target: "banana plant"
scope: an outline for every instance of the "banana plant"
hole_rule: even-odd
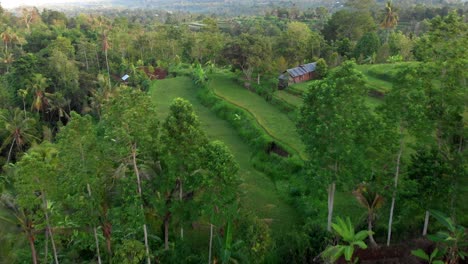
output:
[[[337,219],[337,223],[333,223],[332,226],[333,230],[342,238],[342,242],[346,242],[345,243],[332,246],[328,246],[322,253],[322,257],[326,260],[333,262],[333,263],[337,261],[340,257],[344,256],[345,260],[349,263],[357,263],[359,259],[353,257],[356,246],[362,249],[367,249],[367,245],[364,241],[372,232],[367,230],[363,230],[356,233],[354,228],[349,217],[346,218],[346,221],[339,217]]]
[[[433,241],[441,244],[442,248],[446,253],[446,257],[448,260],[447,264],[454,264],[458,263],[460,259],[463,260],[467,259],[468,253],[462,250],[468,246],[468,238],[466,234],[465,229],[463,226],[455,224],[455,223],[451,218],[447,216],[443,213],[435,210],[430,210],[430,214],[441,224],[446,228],[446,230],[440,231],[433,235],[428,235],[428,238]]]
[[[428,264],[444,264],[444,261],[442,260],[444,253],[436,248],[430,255],[425,252],[425,251],[421,249],[413,250],[411,251],[412,255],[413,255],[424,260],[428,262]]]
[[[373,225],[375,220],[377,216],[376,211],[381,208],[384,202],[384,197],[369,188],[368,184],[363,183],[359,185],[357,189],[353,191],[353,194],[361,206],[367,209],[367,220],[369,235],[369,241],[371,247],[376,247],[378,246],[373,236]]]

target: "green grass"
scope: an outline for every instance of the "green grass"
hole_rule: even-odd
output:
[[[264,174],[254,169],[250,162],[250,158],[252,153],[248,146],[241,139],[227,122],[218,118],[215,114],[201,104],[196,97],[197,89],[188,77],[179,77],[175,78],[155,81],[150,89],[150,93],[157,107],[159,120],[162,122],[169,112],[169,107],[173,99],[177,97],[181,97],[191,102],[196,113],[199,117],[202,127],[211,140],[222,140],[230,149],[234,155],[240,167],[239,175],[243,181],[241,188],[243,195],[241,205],[254,212],[260,219],[272,219],[272,228],[274,233],[281,233],[297,223],[299,218],[296,211],[288,204],[284,200],[276,189],[274,183]]]
[[[372,69],[375,69],[377,66],[377,69],[382,70],[382,66],[385,65],[389,65],[391,64],[382,64],[380,65],[357,65],[357,69],[363,73],[366,78],[367,83],[369,88],[372,89],[385,93],[389,91],[392,87],[392,83],[386,80],[379,78],[374,74],[372,73]]]
[[[267,102],[261,97],[237,84],[232,76],[225,73],[219,73],[210,76],[210,80],[209,87],[214,90],[215,94],[227,101],[250,112],[266,132],[276,140],[294,150],[299,154],[301,158],[306,159],[305,147],[301,140],[299,135],[296,130],[295,123],[287,117],[288,116]]]
[[[307,91],[308,90],[310,81],[306,81],[308,82],[305,82],[293,84],[286,88],[286,90],[291,88],[296,90],[300,91],[305,94]]]
[[[275,96],[280,99],[291,105],[296,107],[300,107],[301,106],[303,102],[303,98],[299,96],[294,95],[289,93],[284,90],[279,90],[275,92],[274,95]]]
[[[376,108],[384,103],[383,100],[373,97],[369,96],[365,99],[365,103],[372,109],[375,110]]]

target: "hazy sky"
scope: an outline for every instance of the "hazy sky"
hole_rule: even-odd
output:
[[[76,0],[0,0],[2,7],[7,8],[11,8],[23,5],[35,5],[37,6],[42,5],[48,3],[58,3],[75,2],[79,2]]]

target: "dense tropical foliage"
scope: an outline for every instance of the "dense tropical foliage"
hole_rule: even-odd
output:
[[[213,16],[183,12],[106,10],[105,15],[86,12],[70,15],[53,10],[25,7],[13,12],[0,9],[0,225],[0,263],[245,263],[310,263],[341,260],[353,263],[370,257],[365,253],[398,251],[400,262],[415,256],[432,263],[459,263],[467,258],[467,132],[468,24],[464,15],[467,6],[457,2],[443,6],[428,6],[367,0],[352,0],[342,6],[298,8],[303,5],[269,6],[261,16]],[[278,90],[278,75],[293,67],[317,61],[315,79],[306,83],[291,84],[284,90]]]

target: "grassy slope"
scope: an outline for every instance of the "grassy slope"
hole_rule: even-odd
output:
[[[255,213],[258,217],[263,218],[273,219],[272,229],[276,232],[282,232],[282,230],[296,224],[298,218],[295,210],[283,200],[277,191],[273,183],[266,175],[255,170],[250,163],[251,152],[248,146],[243,142],[226,121],[220,119],[208,109],[199,103],[196,97],[196,89],[188,77],[177,77],[177,78],[155,81],[152,86],[150,93],[156,104],[158,111],[158,118],[162,121],[167,115],[169,110],[169,106],[172,100],[177,97],[181,97],[191,102],[202,124],[202,127],[211,139],[215,139],[223,141],[231,150],[240,166],[239,176],[243,179],[242,190],[244,192],[243,201],[243,205]]]
[[[296,130],[294,122],[289,119],[285,114],[264,100],[263,98],[256,94],[247,90],[236,83],[233,78],[227,74],[215,74],[211,76],[210,86],[218,96],[231,103],[247,110],[256,118],[258,122],[267,132],[269,134],[279,142],[284,144],[297,151],[303,159],[306,157],[305,152],[305,148]]]
[[[301,96],[297,96],[287,92],[284,90],[277,90],[279,91],[275,91],[275,96],[283,100],[289,104],[294,106],[299,107],[301,106],[303,102],[303,98]]]

